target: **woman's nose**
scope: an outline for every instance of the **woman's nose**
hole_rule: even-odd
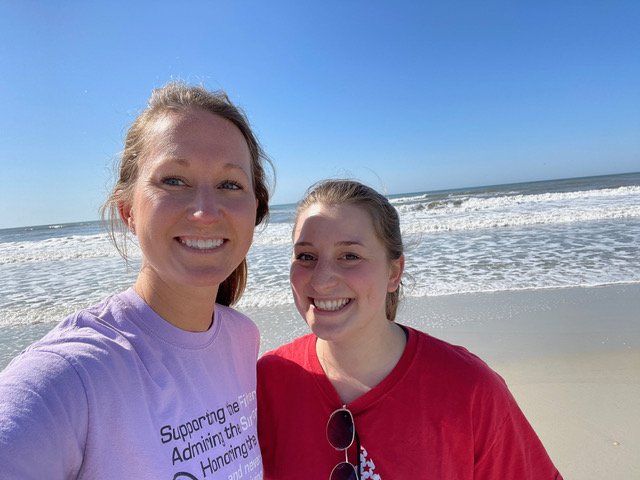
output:
[[[311,282],[313,288],[318,292],[322,292],[335,286],[337,279],[337,274],[331,262],[319,259],[313,271]]]
[[[202,188],[195,192],[192,200],[192,204],[190,208],[190,218],[194,221],[204,224],[211,224],[221,219],[223,209],[220,200],[212,189]]]

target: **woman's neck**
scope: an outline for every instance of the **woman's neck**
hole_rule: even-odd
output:
[[[341,343],[326,341],[318,338],[316,345],[316,352],[320,363],[327,377],[335,388],[344,404],[348,404],[372,389],[388,376],[395,367],[400,359],[406,345],[406,338],[404,330],[398,325],[393,322],[388,322],[373,335],[364,336],[355,342]]]
[[[217,288],[187,287],[169,286],[165,284],[160,285],[147,281],[140,275],[133,288],[147,304],[161,317],[169,323],[185,331],[200,332],[208,330],[212,325]]]

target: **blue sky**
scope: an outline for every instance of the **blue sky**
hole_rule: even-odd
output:
[[[110,165],[119,152],[125,128],[145,104],[152,89],[176,78],[227,91],[232,100],[244,108],[276,168],[275,204],[296,202],[311,183],[327,176],[351,175],[391,194],[472,186],[639,171],[640,159],[640,2],[632,0],[412,1],[307,1],[303,0],[153,1],[0,0],[0,162],[5,180],[0,192],[0,228],[93,220],[112,180]]]

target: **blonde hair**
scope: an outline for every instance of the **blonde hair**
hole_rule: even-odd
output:
[[[387,198],[370,187],[356,181],[345,179],[323,180],[310,187],[303,198],[297,205],[294,225],[296,225],[302,212],[316,203],[329,206],[351,205],[364,209],[372,218],[375,232],[377,236],[384,245],[389,261],[394,261],[400,259],[404,252],[399,216],[396,210],[390,203]],[[387,292],[385,308],[386,318],[391,321],[395,320],[401,294],[402,281],[394,292]]]
[[[102,219],[111,240],[123,258],[127,261],[128,230],[120,215],[120,206],[130,202],[138,176],[141,161],[149,147],[149,132],[157,119],[168,112],[177,111],[203,110],[232,122],[242,133],[249,148],[251,159],[252,177],[254,193],[258,202],[255,222],[256,226],[268,220],[270,187],[265,167],[267,164],[273,173],[273,166],[254,134],[246,116],[240,108],[234,105],[224,91],[209,91],[201,86],[193,86],[181,81],[173,81],[160,88],[154,90],[146,107],[130,126],[125,137],[123,152],[115,164],[116,181],[106,201],[100,209]],[[241,263],[219,287],[216,302],[225,305],[232,305],[240,299],[245,289],[247,276],[246,256]]]

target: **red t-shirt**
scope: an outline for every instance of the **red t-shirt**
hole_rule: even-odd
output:
[[[502,378],[477,357],[461,347],[452,345],[406,326],[409,333],[406,349],[394,370],[376,387],[346,406],[353,414],[360,447],[361,479],[383,480],[402,479],[422,479],[527,480],[562,479],[537,436],[520,410]],[[258,429],[263,458],[265,480],[327,480],[334,465],[345,460],[344,452],[335,450],[326,439],[326,425],[331,413],[342,405],[338,394],[324,373],[316,355],[314,335],[310,334],[263,356],[258,362]],[[348,451],[349,462],[357,466],[356,442]]]

